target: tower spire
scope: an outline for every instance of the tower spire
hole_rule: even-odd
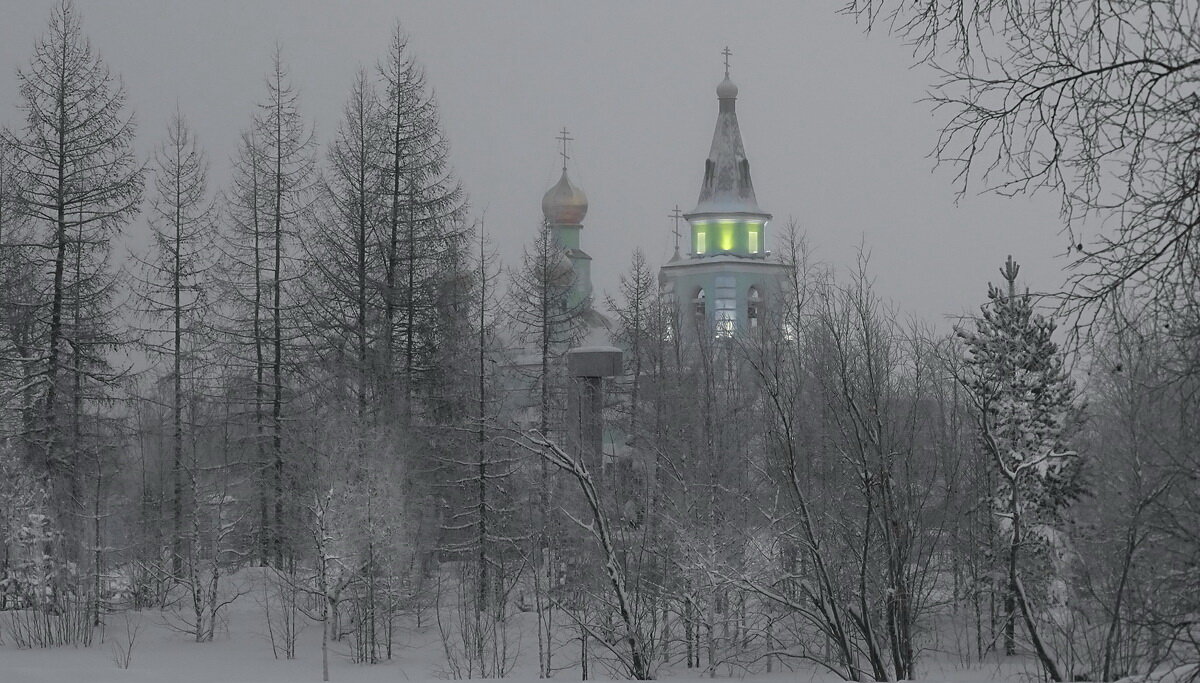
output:
[[[730,78],[730,58],[733,52],[726,46],[721,52],[724,60],[725,76],[716,89],[718,101],[718,115],[710,149],[705,165],[705,173],[697,206],[689,215],[714,212],[756,214],[763,213],[757,204],[736,113],[737,86]]]

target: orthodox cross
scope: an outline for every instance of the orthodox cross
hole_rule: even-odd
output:
[[[681,210],[677,204],[669,217],[674,219],[674,226],[672,231],[674,236],[674,247],[676,252],[678,252],[679,246],[679,240],[681,235],[679,227],[679,221],[682,216]]]
[[[556,139],[562,143],[562,150],[560,154],[563,161],[563,170],[566,171],[567,161],[569,157],[568,152],[568,142],[574,140],[569,135],[567,128],[564,126],[561,131],[559,136]]]
[[[727,45],[723,50],[722,53],[724,55],[725,75],[728,79],[729,75],[729,68],[730,66],[729,57],[733,54]]]

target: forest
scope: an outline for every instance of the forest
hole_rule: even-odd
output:
[[[240,132],[227,186],[209,183],[211,161],[180,110],[164,131],[138,128],[122,80],[99,55],[73,2],[57,2],[11,93],[24,119],[0,122],[0,645],[23,649],[85,647],[122,636],[132,614],[151,614],[180,638],[217,648],[246,609],[259,613],[273,658],[294,659],[305,629],[319,631],[325,681],[333,658],[368,666],[403,658],[406,633],[431,633],[444,678],[739,676],[808,670],[846,681],[925,679],[935,662],[969,669],[1012,660],[1028,676],[1047,681],[1200,680],[1200,244],[1197,240],[1196,8],[1100,1],[1090,19],[1057,0],[998,3],[855,2],[844,8],[870,29],[909,41],[945,70],[931,97],[953,111],[935,154],[964,168],[958,179],[1015,194],[1037,188],[1061,196],[1074,261],[1064,293],[1046,297],[1004,253],[978,282],[978,311],[946,329],[913,318],[875,286],[867,250],[849,267],[819,260],[799,220],[772,227],[771,251],[788,269],[782,292],[750,331],[679,330],[682,302],[659,291],[656,265],[634,249],[614,293],[572,302],[574,275],[547,225],[512,228],[527,237],[520,262],[503,264],[453,167],[434,92],[400,25],[346,89],[338,129],[318,139],[281,45],[265,68],[260,101]],[[604,457],[590,462],[570,438],[568,352],[600,318],[623,356],[623,373],[604,386]],[[1112,228],[1098,245],[1069,232],[1086,216],[1102,216]],[[115,245],[138,219],[150,226],[144,249],[127,257]],[[136,139],[154,141],[148,159],[135,152]]]

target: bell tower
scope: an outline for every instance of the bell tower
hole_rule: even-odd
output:
[[[676,301],[679,328],[684,336],[711,335],[722,337],[751,332],[758,328],[779,297],[787,267],[772,257],[767,247],[767,228],[772,216],[760,208],[756,198],[736,112],[738,89],[729,76],[729,58],[732,53],[726,48],[723,52],[725,59],[725,77],[717,87],[718,115],[696,207],[683,215],[689,225],[690,251],[685,255],[676,254],[660,271],[660,287]]]

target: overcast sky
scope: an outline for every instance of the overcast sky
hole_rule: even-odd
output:
[[[146,155],[162,136],[177,102],[211,158],[213,185],[226,183],[237,134],[248,125],[255,102],[263,98],[273,45],[279,41],[301,95],[302,112],[313,123],[322,146],[330,140],[357,67],[374,65],[387,49],[391,25],[400,21],[437,94],[455,168],[506,264],[514,264],[540,222],[540,198],[558,176],[557,132],[565,124],[573,136],[570,173],[590,198],[582,245],[593,257],[593,277],[598,291],[612,293],[636,246],[657,266],[671,256],[670,212],[677,203],[685,212],[695,205],[718,108],[714,88],[723,76],[721,48],[730,46],[733,78],[739,87],[738,114],[760,206],[775,215],[767,245],[791,216],[805,228],[818,258],[844,269],[853,266],[857,245],[865,243],[879,290],[903,310],[945,327],[946,316],[975,310],[1008,253],[1023,265],[1021,276],[1033,290],[1054,290],[1064,281],[1056,200],[1052,197],[1008,199],[971,194],[956,204],[950,168],[935,170],[929,156],[939,124],[922,98],[933,75],[912,65],[911,53],[885,33],[866,35],[831,2],[562,2],[440,2],[276,0],[77,0],[86,34],[110,66],[124,78],[138,120],[138,147]],[[0,0],[0,124],[20,125],[15,71],[27,61],[56,0]],[[141,221],[129,230],[132,244],[145,238]]]

